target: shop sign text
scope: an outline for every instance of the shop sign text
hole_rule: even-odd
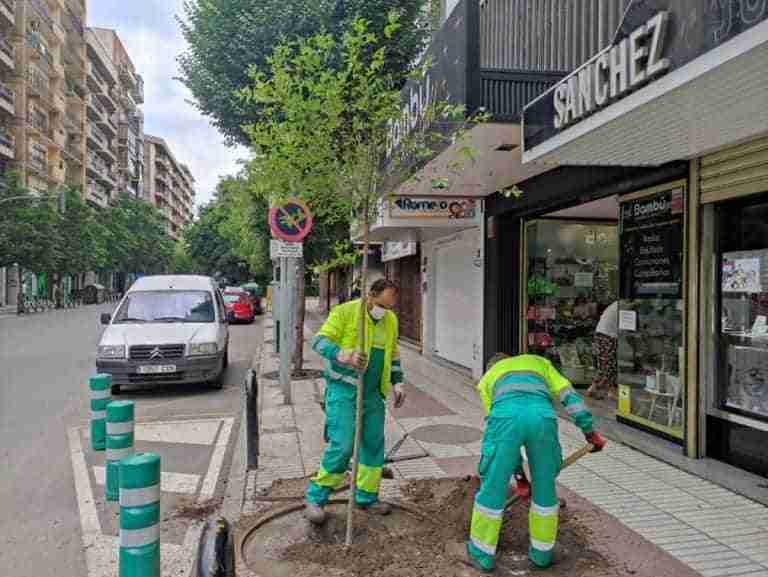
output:
[[[390,201],[390,217],[399,219],[422,218],[469,219],[474,219],[476,215],[476,203],[475,199],[455,198],[440,198],[396,197]]]
[[[649,82],[670,68],[670,60],[664,57],[664,45],[669,15],[667,11],[661,11],[615,45],[605,49],[556,86],[553,91],[554,119],[554,128],[560,129],[575,123],[609,103],[620,99],[632,91]]]
[[[407,242],[385,242],[382,248],[382,254],[381,261],[386,262],[417,254],[417,242]]]

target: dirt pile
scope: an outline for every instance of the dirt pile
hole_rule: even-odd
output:
[[[423,517],[398,509],[390,517],[381,517],[361,511],[356,514],[356,531],[353,547],[344,548],[345,522],[343,505],[328,506],[329,519],[323,527],[304,529],[301,538],[294,538],[283,531],[282,544],[266,555],[276,561],[289,562],[292,577],[307,577],[317,574],[320,567],[325,575],[361,577],[365,576],[400,577],[466,576],[478,573],[445,555],[445,544],[463,541],[467,538],[474,498],[479,482],[477,478],[414,481],[403,488],[403,503],[423,512]],[[521,575],[585,577],[618,577],[622,574],[612,568],[611,563],[589,547],[590,530],[565,510],[561,520],[561,532],[557,552],[557,563],[548,570],[534,570],[527,560],[528,538],[528,517],[526,504],[516,504],[505,513],[497,571],[497,575]],[[298,515],[294,523],[305,523]],[[262,575],[270,574],[262,569]]]

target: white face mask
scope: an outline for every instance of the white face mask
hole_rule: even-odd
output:
[[[370,314],[373,319],[377,321],[381,320],[386,314],[386,309],[378,305],[374,305],[370,310]]]

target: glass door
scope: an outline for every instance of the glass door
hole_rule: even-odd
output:
[[[598,323],[604,310],[618,298],[618,237],[616,224],[597,221],[542,219],[528,222],[525,231],[526,270],[523,305],[523,350],[549,359],[559,371],[577,387],[587,387],[591,384],[594,372],[593,339]]]

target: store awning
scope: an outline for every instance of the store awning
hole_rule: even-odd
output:
[[[423,167],[415,176],[401,185],[391,197],[379,203],[376,220],[370,226],[370,240],[394,242],[421,242],[443,237],[464,230],[481,226],[482,199],[551,169],[553,166],[523,165],[521,155],[521,130],[518,124],[487,123],[473,127],[462,139],[455,142]],[[468,146],[473,152],[475,158],[465,158],[457,168],[452,165],[462,156],[460,150]],[[354,226],[350,235],[354,241],[361,238],[360,231]]]
[[[742,7],[743,14],[729,12],[727,6],[702,0],[663,0],[655,4],[668,9],[654,12],[644,3],[637,3],[630,10],[615,42],[542,96],[527,106],[524,113],[524,162],[570,165],[658,166],[677,159],[689,159],[768,132],[768,9],[761,3],[762,9],[749,14],[746,6]],[[626,86],[612,80],[612,62],[621,62],[622,52],[628,61]],[[639,58],[637,69],[632,70],[632,37],[638,42],[636,49],[657,50],[651,60]],[[664,21],[666,26],[657,46],[653,46],[655,26]],[[681,3],[688,13],[674,13]],[[595,89],[604,103],[597,105]]]

